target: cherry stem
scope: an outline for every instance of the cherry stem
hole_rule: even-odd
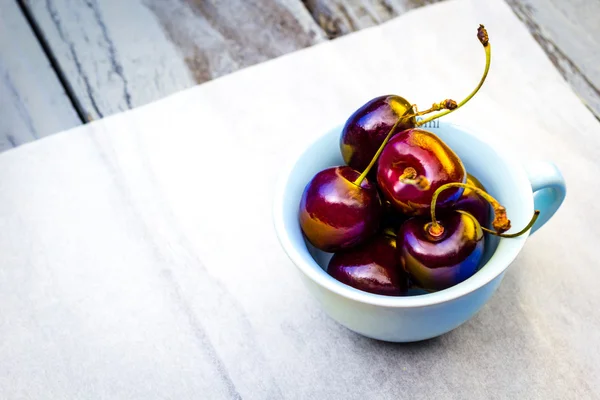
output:
[[[354,184],[360,187],[363,181],[377,161],[385,146],[392,136],[395,130],[400,123],[406,119],[412,117],[412,115],[408,115],[402,117],[398,119],[389,132],[382,143],[374,156],[369,164],[361,174],[354,182]]]
[[[510,220],[508,220],[506,213],[506,209],[493,197],[483,190],[475,186],[469,184],[456,182],[450,182],[439,187],[433,194],[431,205],[431,214],[432,220],[431,229],[434,233],[443,230],[437,221],[435,214],[435,210],[438,197],[444,190],[451,188],[469,188],[478,194],[483,198],[490,203],[494,211],[494,217],[493,226],[497,233],[502,233],[510,229]]]
[[[423,111],[417,112],[412,116],[420,116],[428,114],[432,112],[443,110],[452,110],[458,107],[457,102],[451,99],[446,99],[438,103],[434,103],[431,108],[428,109]],[[413,105],[413,109],[415,110],[417,109],[416,105],[417,104]]]
[[[422,111],[417,111],[417,105],[414,103],[410,109],[415,111],[411,114],[404,114],[401,118],[402,122],[407,119],[432,113],[437,111],[444,110],[452,110],[458,106],[455,100],[450,99],[446,99],[438,103],[434,103],[429,109]],[[420,126],[420,124],[415,121],[415,126]]]
[[[491,60],[491,46],[489,43],[489,38],[486,30],[484,26],[480,24],[477,35],[484,48],[486,57],[486,63],[484,71],[479,83],[475,89],[464,99],[454,107],[445,109],[445,110],[439,113],[417,122],[415,126],[421,126],[436,119],[446,115],[458,109],[468,102],[479,90],[482,86],[488,74],[490,66]],[[434,108],[436,105],[434,103]]]
[[[473,185],[455,182],[451,182],[440,186],[433,194],[431,205],[431,212],[432,222],[429,226],[429,230],[432,235],[438,236],[443,232],[443,228],[438,222],[435,215],[435,210],[438,197],[440,193],[447,189],[460,187],[465,188],[469,188],[489,202],[493,209],[494,213],[493,227],[494,231],[484,227],[481,229],[487,232],[493,233],[498,236],[514,238],[523,234],[532,227],[539,214],[539,210],[535,212],[533,217],[526,227],[519,232],[514,234],[503,234],[511,228],[511,223],[507,216],[505,207],[500,204],[495,198],[485,191]]]
[[[512,234],[500,233],[497,232],[484,227],[482,227],[483,232],[484,231],[500,237],[507,238],[515,238],[522,235],[530,229],[534,224],[538,218],[540,213],[540,211],[539,210],[535,210],[533,215],[531,219],[527,225],[520,231]]]
[[[421,121],[414,123],[417,127],[448,114],[463,106],[477,93],[482,86],[487,76],[490,67],[491,57],[491,49],[487,32],[481,23],[478,30],[478,38],[484,47],[486,55],[486,66],[482,77],[477,87],[464,99],[458,104],[453,100],[448,99],[438,103],[434,103],[431,109],[420,112],[416,112],[412,114],[406,114],[399,118],[389,132],[371,161],[366,168],[354,182],[359,187],[376,162],[378,158],[397,127],[401,122],[414,117],[443,109],[445,110]]]

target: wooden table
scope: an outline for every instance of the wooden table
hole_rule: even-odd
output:
[[[189,87],[275,57],[381,23],[403,13],[439,0],[178,0],[0,0],[0,152],[83,123],[148,103]],[[600,0],[506,0],[577,94],[596,116],[600,116],[600,27],[596,20],[600,12]]]

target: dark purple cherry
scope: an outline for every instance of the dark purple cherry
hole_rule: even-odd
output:
[[[397,235],[397,250],[398,260],[403,269],[410,275],[411,280],[423,289],[433,291],[445,289],[455,285],[471,277],[479,268],[483,254],[485,239],[483,233],[485,231],[501,237],[510,238],[520,236],[533,226],[539,214],[539,210],[535,212],[529,224],[520,232],[513,234],[504,234],[510,227],[510,221],[507,217],[505,208],[498,203],[492,196],[477,187],[459,183],[450,183],[441,187],[434,193],[431,204],[431,221],[421,217],[414,217],[403,224]],[[468,187],[489,201],[494,211],[493,230],[482,227],[475,217],[469,213],[461,210],[446,211],[440,219],[436,219],[436,202],[442,191],[456,187]]]
[[[349,248],[362,242],[374,234],[379,229],[383,209],[376,187],[365,178],[359,184],[355,183],[361,174],[347,166],[328,168],[320,172],[309,182],[304,191],[300,204],[300,225],[307,239],[316,247],[324,251],[331,252]]]
[[[406,294],[408,283],[407,275],[399,266],[396,255],[396,238],[383,234],[379,234],[360,246],[334,254],[328,266],[327,272],[333,277],[341,282],[360,290],[370,293],[393,296],[397,296]]]
[[[361,174],[350,167],[345,166],[330,168],[320,172],[307,184],[303,193],[300,204],[299,216],[301,228],[308,241],[321,250],[329,252],[334,252],[355,246],[363,242],[375,233],[380,226],[383,209],[377,187],[366,178],[368,174],[372,169],[387,142],[400,122],[399,119],[392,127],[369,164]]]
[[[399,118],[412,111],[412,105],[402,97],[394,95],[386,95],[372,99],[357,110],[350,116],[342,130],[340,141],[340,148],[345,163],[356,170],[364,170],[370,162],[392,127],[397,122]],[[415,116],[407,119],[397,126],[395,133],[415,126]]]
[[[377,173],[377,180],[380,189],[386,200],[390,201],[396,208],[408,215],[423,215],[429,212],[433,193],[441,186],[451,182],[464,183],[466,179],[466,171],[459,157],[436,135],[426,130],[415,128],[396,134],[387,144],[380,157]],[[438,201],[438,205],[443,208],[450,206],[460,197],[463,191],[461,186],[445,192]]]
[[[413,217],[403,224],[398,233],[398,256],[400,265],[410,275],[412,280],[420,287],[427,290],[443,290],[465,280],[474,274],[479,266],[484,250],[484,236],[480,225],[473,216],[465,212],[450,211],[440,223],[444,228],[440,235],[432,235],[427,226],[432,222],[423,217]]]
[[[474,190],[467,186],[464,190],[460,198],[456,202],[453,207],[453,209],[466,211],[475,217],[482,226],[487,226],[490,221],[490,205],[485,199],[474,191]],[[485,191],[485,189],[481,183],[473,176],[467,173],[466,185],[473,186]]]

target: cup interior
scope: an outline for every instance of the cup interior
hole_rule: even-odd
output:
[[[339,147],[341,126],[333,129],[320,137],[303,150],[284,174],[279,186],[274,205],[274,220],[279,239],[286,253],[302,272],[317,283],[343,296],[367,303],[393,307],[412,307],[438,303],[462,296],[486,284],[502,273],[514,259],[523,246],[528,234],[512,239],[498,238],[487,234],[484,262],[478,272],[468,279],[450,288],[436,292],[411,296],[395,297],[372,294],[355,289],[336,280],[327,274],[326,269],[332,254],[323,252],[310,245],[303,236],[298,219],[298,208],[301,196],[306,185],[315,174],[326,168],[344,164]],[[437,126],[424,128],[436,134],[457,153],[469,173],[479,179],[489,193],[505,206],[514,231],[518,231],[529,222],[533,212],[533,198],[530,183],[520,165],[512,160],[497,144],[488,143],[481,133],[472,133],[467,129],[451,124],[440,122]]]

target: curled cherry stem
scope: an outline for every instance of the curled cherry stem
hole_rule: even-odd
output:
[[[485,51],[486,61],[485,68],[482,76],[476,88],[464,99],[453,108],[448,108],[441,112],[437,114],[431,116],[416,123],[417,127],[423,125],[431,121],[446,115],[458,109],[468,102],[479,90],[482,86],[488,74],[491,62],[491,46],[489,43],[489,38],[486,30],[484,26],[480,24],[478,31],[477,36],[479,40],[483,46]]]
[[[475,186],[469,184],[456,182],[452,182],[440,186],[434,193],[432,197],[431,210],[432,223],[431,228],[435,231],[439,230],[440,226],[436,219],[435,212],[437,200],[440,194],[445,190],[452,188],[469,188],[474,191],[490,203],[490,204],[494,210],[495,217],[494,222],[494,228],[498,231],[503,229],[506,230],[510,228],[510,222],[506,217],[506,212],[504,207],[493,197],[483,190]]]
[[[494,213],[493,227],[494,231],[482,226],[482,230],[489,232],[502,237],[512,238],[520,236],[533,226],[540,212],[536,210],[531,220],[524,229],[514,234],[503,234],[511,228],[511,223],[507,216],[505,207],[500,204],[495,198],[485,191],[473,185],[455,182],[451,182],[440,186],[434,193],[431,204],[431,212],[432,222],[429,226],[429,230],[432,235],[438,236],[443,232],[443,228],[438,222],[435,215],[435,211],[437,200],[441,192],[447,189],[460,187],[465,188],[469,188],[489,202],[493,209]]]
[[[482,230],[489,233],[500,237],[507,238],[515,238],[522,235],[530,229],[532,228],[539,216],[540,212],[539,210],[535,210],[533,215],[531,219],[527,225],[520,231],[516,233],[509,234],[503,233],[499,233],[490,229],[483,227],[482,226]]]
[[[387,143],[392,136],[395,130],[400,123],[406,120],[417,116],[444,109],[444,110],[421,121],[415,123],[416,126],[421,126],[431,121],[453,112],[468,102],[479,90],[482,86],[487,76],[490,67],[491,59],[491,46],[489,43],[489,38],[484,26],[480,24],[477,35],[484,48],[486,56],[486,63],[483,75],[477,87],[464,99],[458,104],[453,100],[447,99],[439,103],[434,103],[431,109],[420,112],[415,112],[401,116],[396,122],[389,132],[371,161],[367,167],[354,182],[359,187],[377,161],[378,158]]]

